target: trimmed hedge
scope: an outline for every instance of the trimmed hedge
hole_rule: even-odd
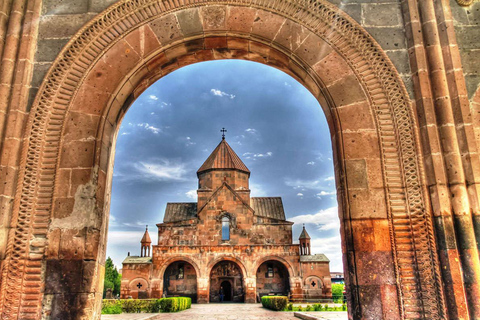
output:
[[[262,305],[263,307],[276,311],[282,311],[286,309],[288,302],[288,298],[285,296],[263,296],[261,299]]]
[[[122,299],[118,300],[108,299],[103,299],[102,310],[102,314],[110,314],[131,313],[139,313],[144,312],[148,313],[171,312],[176,312],[188,309],[191,307],[191,298],[185,297],[170,297],[172,298],[150,299]]]

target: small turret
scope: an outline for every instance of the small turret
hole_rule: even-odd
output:
[[[301,235],[300,233],[299,241],[300,251],[300,255],[311,255],[310,239],[311,239],[307,232],[305,228],[305,224],[303,224],[303,229]]]
[[[149,257],[150,255],[150,251],[151,239],[148,232],[148,224],[146,227],[146,230],[141,240],[141,257]]]

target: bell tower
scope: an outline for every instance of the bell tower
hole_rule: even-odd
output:
[[[151,239],[148,232],[148,224],[146,227],[146,230],[141,240],[141,257],[150,257],[150,251]]]
[[[311,255],[310,239],[311,239],[307,232],[305,228],[305,224],[303,224],[303,229],[301,234],[299,238],[300,254],[301,255]]]

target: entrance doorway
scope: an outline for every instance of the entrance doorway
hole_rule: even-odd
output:
[[[231,281],[223,281],[221,284],[221,289],[223,289],[224,297],[223,301],[226,302],[231,302],[232,300],[233,293],[232,290],[232,286],[230,282]]]
[[[239,302],[244,302],[243,276],[241,270],[235,262],[229,261],[221,261],[214,266],[210,274],[210,302],[221,302],[220,293],[221,288],[223,287],[224,301]]]

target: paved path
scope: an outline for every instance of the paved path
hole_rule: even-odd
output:
[[[288,319],[293,320],[299,318],[295,318],[293,312],[276,312],[265,309],[259,304],[217,304],[211,303],[209,304],[193,304],[192,308],[178,313],[142,314],[102,315],[101,320],[165,320],[169,319],[182,320],[233,320],[237,319],[246,320],[284,320]],[[347,319],[346,312],[343,312],[344,317],[334,317],[330,318],[329,316],[338,316],[336,312],[318,312],[319,318],[320,319]],[[310,314],[317,314],[310,312]]]

